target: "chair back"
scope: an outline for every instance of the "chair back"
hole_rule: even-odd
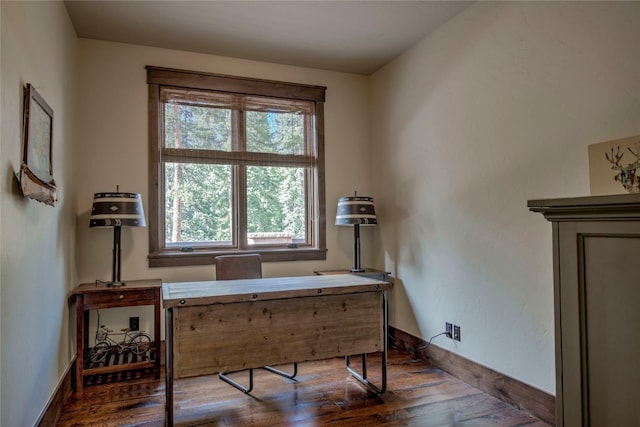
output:
[[[247,279],[262,278],[261,259],[260,254],[241,254],[237,255],[223,255],[215,258],[216,274],[216,280],[224,280]]]

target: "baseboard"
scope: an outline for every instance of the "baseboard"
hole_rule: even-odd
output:
[[[458,355],[433,344],[425,348],[427,342],[398,329],[390,327],[391,345],[400,350],[413,354],[417,358],[429,361],[433,365],[449,373],[455,377],[519,409],[524,411],[549,424],[555,425],[555,397],[545,392]]]
[[[65,371],[57,387],[35,425],[39,427],[44,427],[55,426],[61,414],[64,404],[71,395],[73,391],[73,383],[75,371],[75,364],[76,358],[74,356],[71,362]]]

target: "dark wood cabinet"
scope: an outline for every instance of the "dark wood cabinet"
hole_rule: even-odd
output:
[[[556,355],[556,425],[568,427],[640,426],[640,412],[638,408],[638,385],[640,381],[640,274],[640,194],[528,201],[529,210],[542,213],[552,223],[553,239],[555,327]]]
[[[150,370],[156,379],[160,379],[160,321],[161,299],[161,279],[152,279],[144,280],[127,281],[125,286],[113,287],[91,283],[81,284],[73,290],[72,295],[75,299],[76,309],[77,337],[76,376],[75,381],[76,391],[82,392],[85,385],[85,380],[89,377],[128,371],[143,370]],[[94,310],[119,307],[144,306],[154,306],[154,327],[151,348],[148,357],[142,358],[133,357],[125,362],[120,361],[116,364],[93,366],[87,361],[90,353],[89,340],[89,311]]]

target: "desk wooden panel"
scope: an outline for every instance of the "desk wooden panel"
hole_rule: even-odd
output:
[[[299,362],[382,351],[386,351],[386,291],[391,288],[391,284],[373,279],[346,274],[342,275],[312,276],[163,284],[163,296],[167,319],[167,398],[168,420],[173,421],[173,379],[294,362]]]
[[[331,295],[321,297],[307,297],[284,300],[269,300],[217,305],[186,307],[174,313],[174,378],[217,373],[264,366],[329,358],[351,354],[378,352],[382,350],[382,297],[378,292],[359,294]]]

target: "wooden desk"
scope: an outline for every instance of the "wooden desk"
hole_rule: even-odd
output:
[[[387,313],[387,292],[391,287],[390,283],[348,274],[201,282],[163,283],[163,300],[166,318],[166,403],[168,425],[172,425],[174,417],[173,388],[174,379],[274,365],[378,352],[382,352],[382,385],[379,389],[366,379],[366,365],[362,365],[364,375],[360,375],[347,366],[352,375],[379,394],[386,389]]]
[[[122,371],[130,371],[135,369],[154,368],[155,379],[160,379],[160,316],[161,302],[160,295],[161,279],[151,279],[149,280],[137,280],[127,281],[125,286],[111,287],[94,283],[87,283],[80,285],[73,290],[71,295],[75,296],[77,332],[76,346],[77,350],[76,363],[76,391],[82,393],[84,385],[84,378],[91,375],[96,375]],[[107,366],[91,367],[85,360],[88,354],[89,310],[94,310],[107,308],[137,306],[150,305],[154,306],[154,316],[153,353],[155,360],[151,360]]]

